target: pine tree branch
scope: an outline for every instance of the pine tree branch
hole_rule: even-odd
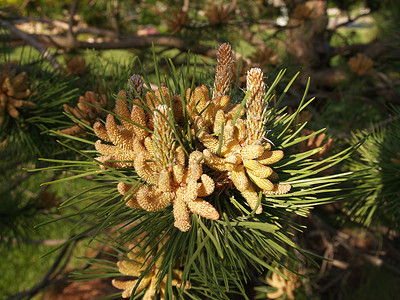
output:
[[[29,239],[13,238],[9,237],[5,237],[4,236],[3,241],[7,242],[18,243],[26,243],[38,245],[51,246],[57,246],[62,244],[68,241],[68,239],[49,239],[43,240]]]
[[[374,131],[378,128],[386,126],[386,125],[391,123],[400,119],[400,115],[396,115],[398,116],[392,116],[387,119],[380,122],[371,126],[372,127],[367,128],[367,132],[369,133]]]
[[[312,299],[316,297],[317,295],[321,294],[330,288],[334,286],[339,282],[344,279],[347,273],[348,275],[349,269],[346,269],[333,279],[329,281],[328,282],[327,284],[317,290],[317,291],[308,297],[311,299]]]
[[[390,264],[383,259],[361,252],[349,243],[350,237],[346,234],[332,227],[316,215],[312,214],[309,218],[313,223],[317,225],[317,227],[322,227],[330,232],[337,241],[351,254],[359,257],[365,261],[370,263],[373,265],[380,267],[384,267],[396,274],[400,276],[400,270],[392,264]]]
[[[0,26],[1,26],[9,30],[9,31],[28,43],[29,44],[39,51],[40,54],[47,60],[48,60],[51,65],[56,71],[61,69],[61,66],[57,60],[50,52],[50,51],[29,34],[25,33],[24,31],[20,30],[10,23],[4,20],[0,20]]]
[[[36,23],[47,24],[61,30],[68,31],[69,29],[69,24],[70,23],[58,20],[54,20],[44,17],[28,17],[18,16],[18,18],[13,20],[13,24],[20,24],[34,22]],[[84,24],[73,25],[73,31],[76,35],[83,34],[91,34],[101,36],[106,36],[112,38],[118,38],[118,34],[111,30],[87,26],[84,22]]]
[[[153,44],[156,46],[162,46],[176,48],[184,52],[191,51],[192,53],[199,54],[214,58],[216,57],[216,49],[200,45],[190,45],[178,37],[174,36],[151,36],[151,37],[131,35],[125,36],[120,39],[107,42],[87,42],[76,40],[78,39],[72,40],[68,36],[52,35],[45,35],[29,34],[16,28],[12,23],[2,20],[0,20],[0,25],[8,29],[14,35],[30,44],[40,52],[51,63],[54,68],[59,68],[60,66],[55,58],[45,47],[56,47],[65,48],[70,50],[75,49],[94,49],[98,50],[115,49],[121,49],[134,48],[139,49],[150,48]],[[116,37],[118,35],[109,31],[107,31],[95,28],[87,28],[75,31],[74,29],[75,34],[82,33],[88,33],[104,35]],[[70,30],[70,26],[58,21],[54,24],[60,25],[64,28]]]
[[[150,48],[153,44],[156,46],[163,46],[175,48],[185,52],[190,51],[193,53],[198,54],[204,55],[210,57],[216,57],[216,49],[198,45],[189,45],[179,38],[174,36],[156,36],[148,37],[128,36],[118,41],[105,42],[95,43],[83,42],[79,42],[77,47],[82,49],[86,49],[86,48],[99,50],[110,49],[121,49],[132,48],[139,49]],[[59,46],[63,46],[63,38],[56,38],[58,39],[53,39],[57,44]]]
[[[337,30],[338,28],[343,27],[355,22],[356,21],[361,18],[364,17],[371,15],[372,12],[370,10],[370,12],[362,14],[359,15],[353,18],[352,19],[350,15],[348,15],[348,20],[346,21],[336,25],[333,29],[333,31]]]
[[[70,15],[68,24],[68,28],[66,37],[72,45],[75,45],[77,43],[77,39],[76,35],[74,31],[74,17],[77,12],[79,0],[75,0],[71,6]]]
[[[19,12],[21,15],[31,0],[24,0],[24,1],[20,7],[19,10]]]

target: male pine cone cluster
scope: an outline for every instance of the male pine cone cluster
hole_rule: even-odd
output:
[[[149,256],[153,257],[161,249],[165,242],[161,241],[157,245],[157,250],[155,253],[150,251],[150,247],[147,247],[145,253],[151,253],[148,255],[141,253],[140,248],[136,245],[131,245],[130,250],[127,254],[127,259],[119,260],[117,264],[120,273],[128,278],[128,280],[123,280],[113,279],[112,284],[117,288],[123,290],[122,295],[123,298],[129,298],[139,280],[139,278],[149,265],[151,262],[151,258]],[[164,253],[162,253],[140,282],[135,290],[134,296],[145,290],[142,300],[149,300],[154,299],[156,292],[159,296],[160,300],[165,300],[165,292],[167,276],[162,279],[157,289],[157,284],[159,280],[161,263],[164,258]],[[182,271],[178,269],[173,268],[171,273],[172,277],[171,281],[172,285],[178,287],[182,285]],[[190,289],[190,285],[187,281],[183,287],[186,289]]]
[[[102,156],[96,158],[100,163],[100,168],[133,168],[145,183],[139,187],[122,182],[118,183],[118,191],[127,198],[127,207],[150,211],[158,211],[173,203],[174,226],[183,231],[189,230],[191,226],[189,212],[194,213],[205,218],[215,220],[219,219],[219,214],[212,204],[203,199],[214,192],[216,178],[229,185],[233,184],[241,193],[250,207],[258,213],[262,213],[262,205],[257,205],[261,194],[280,194],[290,191],[291,185],[274,183],[279,177],[269,166],[283,158],[283,150],[271,150],[271,144],[265,141],[264,121],[267,113],[267,103],[265,103],[265,86],[261,69],[252,68],[247,75],[247,101],[244,109],[240,104],[232,106],[228,95],[232,76],[233,58],[232,50],[230,44],[222,44],[218,51],[218,60],[212,98],[207,87],[203,85],[186,91],[185,99],[173,94],[167,87],[162,86],[156,91],[149,90],[145,93],[144,85],[140,76],[134,75],[130,78],[131,88],[129,93],[122,89],[118,94],[114,111],[119,122],[117,123],[113,114],[108,114],[104,127],[100,122],[96,122],[93,127],[96,135],[101,139],[96,142],[95,147]],[[189,133],[197,138],[197,150],[188,153],[176,140],[177,128],[182,128],[181,133],[187,126],[187,121],[190,125]],[[209,168],[202,168],[205,163]]]
[[[35,106],[33,102],[26,100],[31,94],[31,92],[28,88],[27,76],[26,72],[17,73],[16,69],[10,69],[9,64],[2,64],[0,67],[0,129],[3,124],[5,117],[6,111],[12,118],[18,118],[20,113],[17,109],[23,106],[27,106],[30,107]]]
[[[103,113],[101,109],[106,107],[107,103],[106,95],[100,95],[92,91],[87,91],[84,96],[80,96],[77,104],[75,108],[72,107],[65,103],[63,106],[65,112],[71,115],[81,122],[91,127],[95,122],[99,120],[99,116]],[[65,129],[59,130],[60,133],[66,134],[74,136],[78,136],[85,135],[85,131],[83,126],[77,122],[73,121],[78,124]]]

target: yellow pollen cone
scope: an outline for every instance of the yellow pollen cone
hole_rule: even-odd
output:
[[[282,150],[272,150],[274,151],[263,152],[265,153],[261,157],[257,159],[261,164],[268,165],[275,163],[279,161],[283,158],[284,154]]]
[[[255,160],[244,160],[244,162],[243,163],[246,168],[248,172],[250,172],[254,175],[261,178],[268,178],[273,172],[273,170],[269,167],[262,164]]]
[[[258,177],[254,175],[250,172],[246,173],[248,174],[250,178],[257,186],[266,191],[269,191],[273,189],[274,187],[273,183],[270,180]]]

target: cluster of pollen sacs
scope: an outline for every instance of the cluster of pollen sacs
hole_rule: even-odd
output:
[[[247,75],[247,90],[248,96],[245,108],[241,108],[240,104],[234,106],[230,104],[229,91],[232,74],[233,56],[231,46],[223,43],[218,50],[218,60],[212,98],[207,87],[203,85],[187,91],[183,102],[180,95],[173,95],[167,87],[162,86],[157,90],[144,92],[144,85],[140,76],[134,74],[130,80],[132,88],[128,94],[124,89],[118,93],[114,112],[121,124],[117,124],[113,113],[108,115],[104,127],[99,121],[93,125],[95,134],[101,139],[96,142],[95,147],[102,156],[96,158],[100,163],[100,167],[126,168],[133,167],[144,183],[139,188],[123,182],[118,183],[118,191],[127,198],[127,207],[149,211],[157,211],[163,209],[172,203],[175,227],[182,231],[190,230],[190,213],[194,213],[202,217],[213,220],[219,219],[219,214],[212,204],[203,199],[214,192],[216,182],[221,182],[240,191],[250,207],[258,214],[262,212],[262,206],[258,205],[260,192],[267,195],[287,193],[290,189],[291,185],[273,183],[279,178],[269,165],[279,161],[283,156],[283,150],[271,150],[271,144],[266,142],[264,122],[266,112],[265,95],[265,86],[261,69],[252,68]],[[175,140],[174,127],[187,125],[184,120],[190,123],[190,133],[197,138],[197,149],[189,153]]]
[[[138,279],[149,265],[151,261],[151,257],[141,253],[141,248],[131,244],[130,250],[127,254],[128,259],[120,260],[116,263],[121,274],[135,278],[137,279],[130,280],[121,280],[113,279],[112,284],[117,288],[123,290],[122,295],[123,298],[129,298],[131,295],[134,288],[138,282]],[[156,291],[160,298],[161,299],[165,299],[165,292],[167,277],[164,277],[161,281],[158,290],[156,289],[160,271],[161,263],[164,258],[163,252],[150,269],[139,283],[134,293],[135,296],[145,289],[145,292],[142,299],[154,299]],[[178,269],[172,268],[172,275],[171,284],[178,287],[182,285],[182,271]],[[157,250],[159,251],[164,244],[162,240],[158,244]],[[186,290],[190,288],[190,284],[188,282],[183,286]],[[150,250],[148,246],[146,249],[146,254]]]
[[[26,72],[17,73],[16,69],[10,69],[9,64],[2,64],[0,67],[0,129],[4,121],[6,112],[13,118],[18,118],[20,114],[17,108],[24,106],[30,107],[35,106],[33,102],[26,100],[31,94],[31,92],[28,88],[28,83],[27,76]]]
[[[102,113],[101,109],[106,107],[107,103],[106,95],[100,95],[92,91],[86,91],[84,96],[80,96],[76,107],[72,107],[65,103],[63,106],[65,112],[73,116],[78,120],[83,123],[91,127],[95,122],[99,120],[99,117]],[[85,135],[85,131],[83,126],[78,123],[78,124],[65,129],[59,130],[60,133],[76,136]]]

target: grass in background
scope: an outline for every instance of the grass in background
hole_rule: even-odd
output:
[[[55,207],[51,207],[44,213],[34,216],[34,220],[26,220],[26,230],[28,235],[17,239],[6,244],[0,244],[0,272],[1,276],[0,285],[0,299],[31,288],[40,282],[53,264],[59,253],[59,251],[44,255],[56,246],[39,245],[32,242],[32,241],[56,240],[68,238],[72,234],[75,224],[69,220],[51,223],[44,226],[34,227],[40,223],[52,220],[57,217],[71,212],[71,209],[66,209],[60,210]],[[83,186],[87,187],[91,185],[89,180],[82,179],[76,181],[51,185],[47,192],[54,195],[56,199],[64,199],[72,195],[75,191],[80,190]],[[32,191],[37,191],[40,184],[48,180],[50,175],[44,172],[31,177],[18,188],[25,191],[20,195],[28,197],[36,196]],[[87,241],[83,240],[76,246],[70,262],[67,269],[77,268],[82,265],[75,257],[83,256],[87,248]]]

